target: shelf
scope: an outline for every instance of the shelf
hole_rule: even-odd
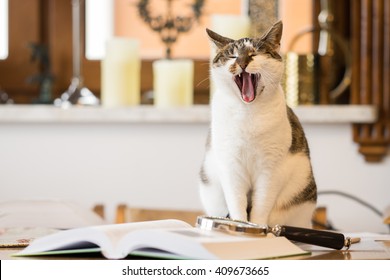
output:
[[[149,105],[145,105],[133,107],[114,108],[94,107],[73,107],[65,109],[59,108],[49,105],[0,105],[0,123],[107,123],[169,123],[208,123],[210,120],[210,107],[207,105],[195,105],[190,107],[172,108],[159,108]],[[318,124],[341,123],[372,123],[376,121],[377,117],[377,110],[375,106],[369,105],[319,105],[317,106],[299,106],[293,109],[302,123],[314,123]]]

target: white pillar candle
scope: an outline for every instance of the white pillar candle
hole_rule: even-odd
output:
[[[246,37],[249,37],[250,33],[250,20],[249,16],[243,15],[230,15],[224,14],[222,15],[216,14],[212,15],[211,22],[211,29],[215,32],[223,36],[228,37],[235,40]]]
[[[154,77],[153,81],[154,101],[155,106],[160,107],[166,107],[189,106],[193,104],[193,87],[194,65],[192,60],[186,59],[164,59],[162,60],[158,60],[153,63],[153,73]]]
[[[103,106],[112,107],[129,106],[140,105],[140,71],[141,65],[139,53],[139,43],[137,40],[128,38],[113,38],[106,43],[106,55],[101,64],[101,101]]]

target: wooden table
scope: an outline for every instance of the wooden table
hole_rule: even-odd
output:
[[[373,240],[364,240],[359,244],[353,244],[349,250],[335,250],[304,244],[299,244],[300,247],[307,251],[311,251],[311,255],[300,256],[287,258],[288,259],[332,260],[390,260],[390,240],[375,241]],[[0,260],[20,260],[32,259],[68,260],[81,260],[83,259],[92,260],[105,259],[99,254],[72,255],[31,257],[12,257],[13,254],[21,250],[23,248],[0,248]]]

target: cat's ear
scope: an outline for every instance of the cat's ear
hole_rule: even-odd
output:
[[[206,31],[210,39],[218,48],[222,48],[228,44],[233,42],[235,41],[231,39],[220,35],[207,28],[206,27]]]
[[[275,51],[279,51],[280,47],[280,43],[282,35],[283,29],[283,25],[282,21],[278,21],[259,39],[260,43],[262,40],[263,42],[265,41],[271,44],[273,47]]]

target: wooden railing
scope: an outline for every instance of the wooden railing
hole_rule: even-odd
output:
[[[390,1],[386,0],[356,0],[351,1],[352,31],[352,38],[351,43],[353,60],[352,65],[353,68],[351,90],[351,104],[372,104],[377,106],[378,110],[378,119],[376,123],[372,124],[353,124],[353,133],[354,141],[359,144],[359,152],[364,155],[365,159],[370,162],[379,162],[387,155],[390,142]]]

